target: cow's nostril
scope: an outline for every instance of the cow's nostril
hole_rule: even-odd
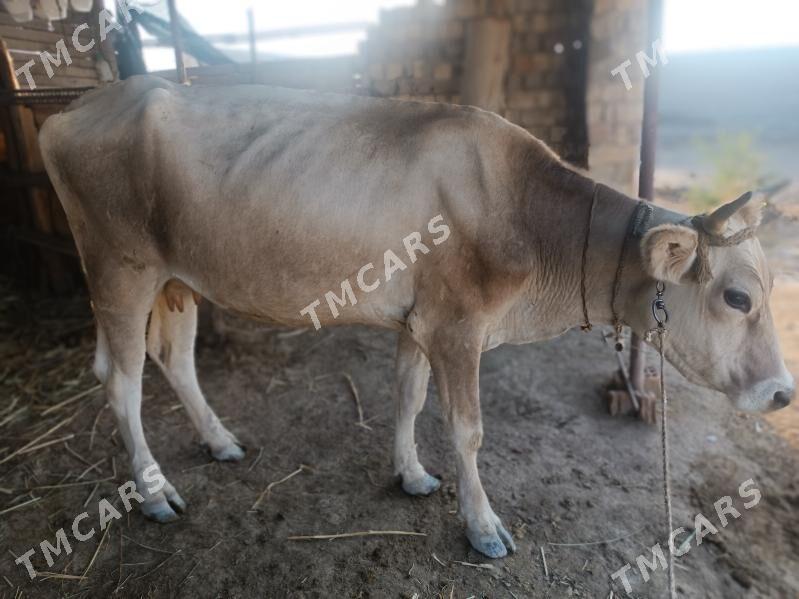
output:
[[[793,398],[795,391],[791,390],[792,391],[779,391],[775,393],[773,400],[775,405],[778,409],[783,408],[789,405]]]

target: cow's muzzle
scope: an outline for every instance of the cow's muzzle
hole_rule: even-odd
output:
[[[774,395],[772,402],[773,402],[774,409],[781,409],[787,407],[791,402],[794,398],[796,394],[796,389],[794,388],[789,390],[783,390],[777,391]]]
[[[767,379],[760,382],[742,393],[733,393],[728,395],[738,409],[745,412],[769,412],[785,408],[789,405],[796,395],[796,384],[793,378],[786,369],[781,376]]]

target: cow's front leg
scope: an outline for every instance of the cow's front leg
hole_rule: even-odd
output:
[[[443,410],[454,445],[457,459],[458,495],[460,512],[466,523],[467,536],[474,549],[491,558],[499,558],[516,549],[513,539],[491,507],[479,477],[477,462],[477,454],[482,441],[482,425],[479,402],[479,365],[482,346],[482,338],[461,332],[451,335],[439,335],[431,359]]]
[[[440,481],[427,473],[418,460],[414,431],[416,417],[423,407],[426,399],[430,370],[430,365],[422,350],[406,331],[402,331],[399,336],[396,365],[398,381],[397,386],[397,411],[394,454],[395,473],[401,477],[402,487],[405,492],[412,495],[429,495],[440,488]]]

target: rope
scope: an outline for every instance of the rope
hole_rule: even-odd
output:
[[[623,320],[619,313],[617,304],[621,289],[627,254],[632,240],[640,236],[651,218],[653,209],[648,202],[640,200],[628,223],[628,228],[622,245],[612,288],[611,305],[611,310],[615,332],[617,351],[623,351],[623,344],[621,340],[623,327]]]
[[[671,495],[671,478],[670,455],[668,432],[668,398],[665,379],[665,340],[667,333],[666,324],[668,317],[662,297],[664,286],[659,282],[657,297],[653,304],[653,314],[658,324],[647,336],[648,341],[657,333],[660,362],[661,427],[661,438],[663,477],[663,488],[668,546],[668,586],[670,599],[676,599],[676,591],[673,541],[671,536],[673,528],[673,513]],[[620,294],[627,254],[632,239],[640,237],[647,228],[651,219],[653,210],[647,203],[642,201],[633,213],[628,225],[628,230],[622,245],[613,285],[611,300],[611,310],[616,336],[616,350],[622,352],[623,346],[621,340],[623,322],[617,308],[617,301]],[[737,245],[753,237],[755,233],[755,227],[746,228],[727,237],[710,232],[705,226],[705,215],[700,215],[690,220],[698,233],[696,269],[695,273],[700,284],[705,284],[713,278],[709,257],[709,247],[727,247]],[[584,322],[581,328],[585,331],[591,330],[586,299],[586,267],[591,228],[599,185],[594,187],[582,256],[582,269],[581,292]],[[633,402],[635,399],[634,394],[630,391]]]
[[[630,219],[626,235],[622,244],[612,289],[611,310],[616,339],[616,349],[620,352],[623,348],[621,342],[623,320],[619,313],[617,305],[621,289],[628,250],[631,240],[643,235],[647,228],[652,217],[653,209],[648,202],[640,201]],[[690,221],[698,233],[697,254],[695,273],[700,284],[705,284],[713,278],[709,257],[709,248],[735,246],[755,236],[755,227],[745,228],[727,237],[710,232],[705,226],[706,215],[698,215]],[[601,184],[595,183],[587,219],[581,258],[581,274],[580,289],[583,318],[582,331],[592,331],[587,301],[587,264],[593,220]]]
[[[655,331],[658,335],[659,341],[658,347],[660,358],[660,383],[661,405],[661,435],[664,497],[668,545],[668,575],[669,595],[670,599],[676,599],[673,545],[671,535],[673,528],[673,518],[671,496],[671,490],[670,455],[668,435],[668,399],[665,380],[665,360],[664,356],[665,350],[664,346],[667,333],[665,326],[659,325]]]
[[[672,535],[673,527],[673,513],[671,497],[671,478],[670,455],[668,432],[668,397],[665,378],[665,342],[667,334],[666,324],[668,317],[663,300],[663,292],[665,288],[662,283],[658,283],[657,297],[653,303],[653,314],[658,326],[649,333],[648,340],[653,334],[657,334],[660,369],[661,421],[661,438],[663,477],[663,488],[668,546],[668,587],[670,599],[676,599],[676,586],[674,568],[674,552]],[[753,237],[755,233],[755,227],[745,228],[727,237],[708,231],[705,225],[705,214],[690,219],[698,233],[697,256],[695,271],[699,284],[703,285],[712,279],[713,275],[709,259],[709,247],[728,247],[737,245]],[[614,288],[614,300],[617,292]]]
[[[652,216],[653,210],[650,204],[644,201],[640,201],[630,218],[625,237],[622,244],[612,289],[611,308],[616,340],[616,349],[621,352],[621,340],[623,321],[617,309],[618,298],[621,288],[628,250],[631,240],[641,236],[646,229]],[[581,274],[580,289],[583,318],[582,330],[587,332],[592,330],[587,302],[587,264],[593,220],[601,184],[595,183],[588,214],[581,257]]]
[[[673,540],[671,536],[673,528],[673,513],[671,495],[671,474],[668,429],[668,398],[665,379],[665,339],[667,334],[666,323],[669,317],[662,299],[664,286],[659,282],[657,298],[653,303],[653,314],[658,323],[658,327],[648,332],[647,340],[651,341],[652,335],[657,333],[660,368],[661,422],[661,439],[663,478],[663,488],[668,546],[668,587],[670,599],[676,599]],[[647,202],[641,201],[631,216],[621,249],[612,289],[611,310],[615,331],[617,351],[622,351],[621,337],[623,322],[618,312],[617,302],[621,287],[628,248],[632,239],[642,236],[648,227],[654,210]],[[708,231],[705,225],[706,215],[699,215],[690,220],[698,234],[695,274],[700,284],[705,284],[713,278],[709,257],[709,247],[733,247],[755,236],[755,227],[748,227],[727,237]],[[592,330],[587,303],[587,258],[596,203],[600,185],[595,183],[588,216],[582,253],[580,289],[583,315],[582,331]],[[631,389],[630,394],[634,404],[636,397]]]
[[[581,297],[583,316],[583,323],[580,329],[586,332],[591,331],[593,327],[590,321],[587,303],[587,258],[596,203],[599,189],[599,185],[595,183],[590,206],[586,227],[582,252],[581,267]]]
[[[703,285],[713,279],[713,275],[709,258],[709,247],[727,247],[737,245],[755,236],[755,227],[749,227],[741,230],[728,237],[718,235],[708,231],[705,226],[705,221],[706,215],[699,215],[690,220],[698,233],[697,257],[695,271],[699,283]]]

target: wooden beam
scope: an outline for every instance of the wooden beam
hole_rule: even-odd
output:
[[[353,22],[349,23],[341,23],[269,30],[254,33],[255,39],[259,41],[341,33],[365,31],[374,24],[369,22]],[[249,42],[251,33],[242,33],[209,34],[202,37],[211,44],[239,44]],[[142,41],[142,47],[165,47],[165,43],[158,39],[147,39]]]
[[[638,194],[640,198],[649,201],[654,201],[654,180],[656,161],[657,120],[660,72],[663,65],[658,65],[645,80],[643,122],[642,120],[641,157],[639,173],[639,189]],[[637,391],[643,392],[645,387],[645,376],[646,362],[645,341],[633,332],[631,339],[630,366],[630,375],[633,386]],[[648,7],[648,47],[661,38],[663,13],[663,0],[650,0]]]
[[[251,62],[254,66],[257,61],[257,45],[255,23],[254,7],[250,7],[247,9],[248,29],[248,38]]]
[[[252,82],[255,83],[257,68],[257,46],[255,26],[254,8],[250,7],[247,11],[249,40],[250,60],[252,71]]]
[[[463,79],[461,86],[461,103],[476,106],[502,115],[506,109],[505,81],[510,62],[511,24],[509,20],[488,17],[470,22],[467,32]]]
[[[168,4],[170,17],[170,24],[175,55],[177,79],[178,83],[185,84],[188,82],[183,52],[183,46],[182,35],[178,12],[176,6],[176,0],[168,0]]]
[[[9,105],[4,108],[7,112],[10,129],[7,139],[9,164],[13,170],[32,176],[45,173],[44,167],[38,142],[38,131],[33,112],[30,108],[20,105]],[[27,194],[30,200],[34,225],[37,231],[46,235],[52,235],[54,228],[51,206],[50,189],[37,186],[27,187]],[[47,280],[52,289],[59,293],[66,291],[70,285],[64,263],[61,257],[50,252],[43,252],[41,256],[47,272]],[[0,38],[0,83],[6,90],[21,90],[14,70],[14,64],[5,41]]]

